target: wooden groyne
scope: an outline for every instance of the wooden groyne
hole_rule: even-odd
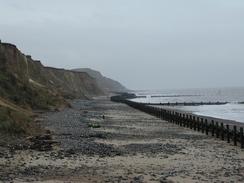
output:
[[[201,116],[188,113],[174,110],[172,109],[165,109],[152,106],[141,103],[134,102],[126,99],[125,97],[115,96],[111,97],[111,101],[124,103],[134,108],[147,113],[174,124],[197,131],[203,133],[207,134],[205,135],[210,135],[224,141],[224,140],[230,143],[232,142],[235,146],[239,145],[242,148],[244,148],[244,137],[243,126],[241,125],[230,123],[224,122],[224,120],[212,120],[208,117]]]
[[[192,106],[207,105],[224,105],[229,103],[227,102],[185,102],[179,103],[181,102],[176,102],[172,103],[168,102],[169,103],[145,103],[143,104],[150,105],[154,105],[169,106]]]

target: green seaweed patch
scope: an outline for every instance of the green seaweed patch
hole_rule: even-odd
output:
[[[101,125],[99,124],[93,123],[89,123],[88,126],[90,128],[101,128]]]

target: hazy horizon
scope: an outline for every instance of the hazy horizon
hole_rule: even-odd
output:
[[[226,87],[244,87],[243,79],[244,57],[244,1],[238,0],[207,0],[203,1],[189,0],[154,0],[150,1],[146,0],[114,0],[78,0],[62,1],[58,0],[46,1],[16,0],[8,1],[0,0],[1,7],[0,16],[0,39],[4,42],[14,43],[23,53],[32,55],[33,59],[41,60],[44,65],[48,66],[68,69],[81,68],[91,68],[99,71],[104,75],[120,82],[128,88],[136,90],[151,89],[211,88]]]

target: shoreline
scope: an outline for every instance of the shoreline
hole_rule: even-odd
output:
[[[243,94],[244,88],[242,87],[217,87],[215,88],[193,88],[171,89],[151,90],[147,90],[141,93],[136,91],[132,92],[138,96],[139,94],[143,95],[152,96],[145,99],[136,98],[133,100],[134,102],[149,103],[152,105],[162,105],[167,107],[167,105],[174,106],[197,106],[203,104],[207,105],[203,107],[196,107],[195,109],[198,110],[199,108],[199,112],[204,112],[201,116],[207,115],[208,117],[212,117],[225,119],[242,123],[244,123],[243,118],[244,120],[244,109],[242,105],[244,98]],[[220,104],[224,104],[226,103],[231,104],[224,106],[207,106],[214,104],[218,105]],[[194,110],[195,107],[189,107],[189,110]],[[153,97],[157,95],[159,97]]]
[[[197,103],[198,104],[197,106],[195,102],[192,106],[190,102],[189,105],[173,105],[168,105],[168,103],[163,104],[159,104],[149,103],[138,102],[139,104],[143,104],[149,106],[156,107],[160,109],[168,109],[174,111],[183,113],[197,116],[211,120],[216,120],[225,123],[225,124],[236,125],[243,127],[244,127],[244,122],[237,121],[237,120],[221,118],[220,117],[216,117],[209,115],[196,114],[195,112],[188,110],[184,110],[184,108],[180,109],[176,107],[189,107],[187,106],[193,107],[197,107],[205,104]],[[213,105],[219,106],[228,104],[229,103],[223,104],[217,101],[217,104],[206,104],[208,105],[212,106]],[[130,100],[134,102],[136,101]],[[174,104],[176,103],[171,103]],[[240,105],[242,105],[241,103]]]
[[[223,122],[225,124],[234,125],[238,125],[240,127],[244,127],[244,123],[233,120],[226,119],[220,118],[204,115],[197,114],[191,111],[183,110],[185,109],[180,109],[169,107],[162,107],[163,110],[164,109],[168,109],[174,111],[183,113],[191,115],[197,116],[201,118],[208,119],[208,121],[215,120],[213,121]],[[151,106],[153,106],[152,104]],[[161,109],[160,107],[157,108],[160,108]]]
[[[114,103],[106,99],[97,99],[92,101],[82,100],[73,100],[71,108],[66,108],[62,111],[42,113],[39,117],[38,124],[51,132],[52,139],[58,143],[53,145],[51,150],[41,151],[25,149],[19,150],[11,150],[6,147],[0,146],[1,150],[0,163],[0,180],[7,182],[13,181],[18,182],[34,181],[43,182],[131,182],[212,182],[244,182],[244,151],[239,148],[200,133],[175,125],[134,109],[124,104]]]

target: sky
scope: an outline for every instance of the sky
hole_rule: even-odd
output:
[[[32,55],[33,59],[40,60],[47,66],[70,69],[77,68],[90,68],[98,70],[107,76],[117,80],[130,89],[155,89],[225,87],[244,86],[244,0],[238,0],[109,0],[44,0],[40,1],[26,0],[0,0],[0,39],[4,42],[14,43],[23,53]]]

